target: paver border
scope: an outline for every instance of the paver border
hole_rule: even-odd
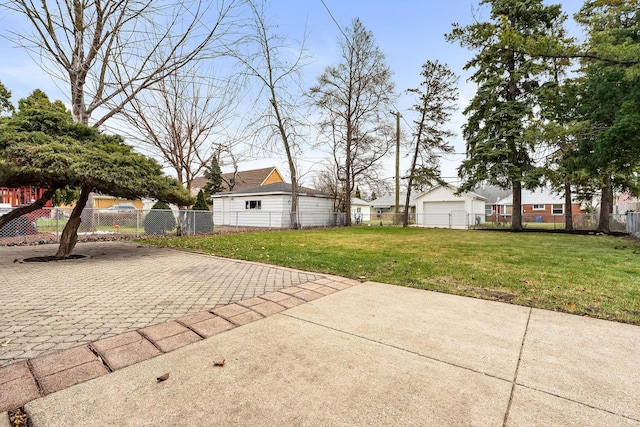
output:
[[[0,367],[0,427],[3,427],[5,414],[20,409],[30,401],[115,371],[238,327],[359,284],[359,281],[337,276],[325,275],[325,277],[301,285],[288,287],[262,295],[186,316],[68,349]]]

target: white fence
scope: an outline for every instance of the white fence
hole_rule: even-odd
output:
[[[345,224],[345,213],[328,212],[303,212],[295,213],[279,211],[267,211],[259,209],[252,209],[250,210],[226,211],[218,211],[214,212],[214,222],[216,226],[243,227],[251,227],[273,229],[320,227],[328,227],[341,226]]]
[[[626,230],[628,233],[640,238],[640,212],[627,212],[626,217],[627,219]]]

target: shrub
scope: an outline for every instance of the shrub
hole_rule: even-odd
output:
[[[147,215],[144,220],[144,225],[145,233],[149,235],[160,235],[164,234],[168,231],[175,229],[176,225],[176,221],[172,212],[167,204],[159,201],[155,203]]]
[[[212,216],[205,198],[204,194],[201,189],[198,194],[196,202],[192,207],[193,213],[193,218],[194,224],[193,228],[195,233],[199,234],[204,233],[212,233],[214,225]]]

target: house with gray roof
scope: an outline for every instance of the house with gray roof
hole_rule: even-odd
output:
[[[283,182],[276,183],[214,194],[211,198],[213,202],[214,225],[243,227],[278,228],[291,228],[296,224],[300,227],[316,227],[342,225],[344,221],[344,215],[333,213],[333,196],[311,188],[300,187],[298,191],[298,205],[296,214],[291,214],[292,185]]]

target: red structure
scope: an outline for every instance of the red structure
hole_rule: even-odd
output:
[[[0,187],[0,203],[7,203],[12,205],[12,207],[17,207],[31,204],[40,198],[44,193],[47,190],[35,187],[26,187],[16,188]],[[53,206],[50,199],[45,206],[50,209]]]

